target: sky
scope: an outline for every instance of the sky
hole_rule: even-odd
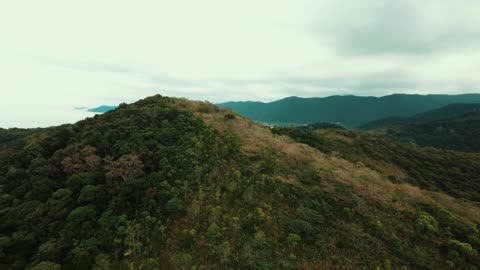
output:
[[[289,96],[316,97],[339,95],[381,96],[394,93],[441,94],[453,94],[479,92],[480,78],[480,1],[476,0],[387,0],[337,1],[307,0],[247,0],[157,1],[138,0],[134,1],[90,0],[74,1],[56,0],[28,1],[22,0],[0,1],[0,127],[29,127],[54,125],[78,120],[89,115],[75,107],[91,107],[129,102],[155,94],[218,102],[237,100],[271,101]]]

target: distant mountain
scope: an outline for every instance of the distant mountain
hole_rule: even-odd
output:
[[[229,102],[218,104],[218,106],[231,109],[235,112],[259,122],[282,125],[299,125],[322,122],[330,122],[339,124],[351,128],[360,126],[369,122],[387,117],[408,117],[423,112],[439,108],[446,105],[454,103],[480,103],[480,94],[446,95],[424,95],[394,94],[389,96],[379,97],[341,96],[333,96],[322,98],[310,98],[290,97],[269,103],[245,101],[246,102]]]
[[[413,116],[409,117],[390,117],[384,118],[367,123],[359,127],[359,129],[366,130],[370,130],[386,126],[388,125],[401,124],[423,123],[431,121],[440,120],[445,120],[451,118],[457,117],[471,112],[480,112],[480,103],[474,103],[470,104],[466,103],[457,103],[455,104],[451,104],[440,108],[417,114]]]
[[[103,105],[101,106],[87,110],[90,112],[104,113],[115,109],[117,108],[117,106],[113,106]]]
[[[333,123],[327,123],[323,122],[321,123],[317,123],[300,126],[297,128],[309,130],[328,129],[345,129],[344,127]]]
[[[471,151],[480,151],[480,104],[453,104],[438,109],[415,115],[411,117],[397,118],[387,118],[375,121],[362,126],[362,129],[368,130],[394,138],[402,141],[415,143],[425,146],[430,146],[454,150]]]

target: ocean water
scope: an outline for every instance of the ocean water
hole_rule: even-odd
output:
[[[96,113],[89,112],[72,108],[62,107],[46,106],[34,105],[30,106],[0,105],[0,128],[10,128],[14,127],[23,128],[31,128],[55,126],[68,123],[74,123],[88,117],[93,117]]]

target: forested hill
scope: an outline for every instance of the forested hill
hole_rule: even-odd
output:
[[[367,139],[363,148],[355,147],[363,133],[325,129],[328,125],[299,129],[292,132],[272,130],[231,112],[208,103],[154,96],[74,124],[28,132],[3,129],[0,151],[0,269],[342,269],[475,269],[480,263],[478,252],[480,246],[478,192],[478,154],[394,147],[391,154],[389,139]],[[408,160],[414,156],[420,167],[407,170]],[[437,166],[449,168],[448,174],[435,175]]]
[[[480,151],[480,104],[453,104],[438,109],[415,115],[411,117],[395,118],[387,118],[365,124],[362,128],[376,133],[385,135],[398,140],[406,142],[412,142],[421,145],[455,150],[468,151]]]
[[[359,127],[359,129],[366,130],[371,130],[393,125],[402,124],[417,124],[424,123],[441,120],[446,120],[462,116],[466,114],[480,112],[480,103],[456,103],[454,104],[450,104],[437,109],[432,110],[417,114],[410,117],[390,117],[384,118],[367,123]]]
[[[285,125],[290,125],[294,124],[299,125],[311,123],[326,122],[337,123],[350,128],[359,126],[378,119],[395,116],[398,117],[406,117],[454,103],[480,103],[480,94],[446,95],[424,95],[394,94],[389,96],[379,97],[339,96],[333,96],[322,98],[307,98],[291,97],[269,103],[257,102],[230,102],[219,104],[220,107],[230,108],[234,111],[253,120],[270,124]]]

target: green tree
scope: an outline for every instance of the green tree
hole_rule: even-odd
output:
[[[11,241],[9,237],[5,236],[1,236],[0,239],[0,260],[6,256],[6,254],[5,252],[9,249],[11,245]]]
[[[181,200],[177,197],[174,197],[167,201],[167,202],[165,206],[165,210],[170,214],[175,214],[183,210],[183,205]]]
[[[191,204],[188,210],[189,213],[192,218],[192,223],[195,224],[195,218],[199,215],[200,211],[200,205],[197,199],[193,199]]]
[[[61,250],[56,241],[52,240],[43,243],[39,246],[38,251],[36,257],[37,260],[52,261],[57,261],[57,259],[60,254]]]
[[[80,238],[84,239],[95,233],[94,227],[96,223],[96,211],[94,207],[90,205],[86,206],[81,206],[74,209],[69,213],[66,219],[66,224],[64,230],[65,235],[69,238],[76,238],[76,239]]]
[[[89,204],[94,202],[97,196],[101,189],[101,186],[87,185],[81,189],[80,194],[77,201],[80,203],[82,203]]]
[[[222,238],[222,233],[221,229],[217,224],[213,223],[207,230],[206,236],[207,244],[209,251],[209,252],[213,254],[217,252],[218,246],[220,245]]]
[[[140,251],[143,246],[143,244],[141,240],[142,234],[142,228],[141,224],[137,223],[134,221],[128,221],[127,226],[125,232],[124,242],[125,244],[128,248],[124,255],[125,256],[132,256],[134,257],[138,255]]]
[[[193,258],[190,254],[183,252],[182,252],[175,254],[171,259],[171,263],[175,270],[191,270],[193,265]]]
[[[216,206],[214,207],[210,207],[209,210],[209,219],[211,223],[217,223],[221,216],[221,214],[222,210],[220,206]]]
[[[254,195],[254,188],[251,184],[245,191],[242,197],[246,203],[251,203],[253,201]]]
[[[70,250],[70,251],[67,257],[67,269],[84,270],[91,270],[94,262],[94,258],[88,248],[83,246],[77,246]]]
[[[96,257],[95,262],[95,263],[93,266],[93,270],[108,270],[112,269],[111,261],[109,256],[106,254],[100,254]]]
[[[34,233],[29,231],[28,231],[21,230],[14,233],[13,234],[11,238],[11,246],[8,252],[17,253],[15,254],[23,256],[25,257],[30,256],[32,252],[36,242]]]
[[[301,240],[301,237],[297,234],[293,233],[289,233],[287,239],[287,241],[292,248],[294,251],[296,247]]]
[[[429,237],[433,236],[438,230],[438,223],[435,219],[435,218],[425,213],[421,213],[417,219],[416,218],[415,227],[416,233],[419,238],[426,239]]]
[[[41,201],[45,201],[50,198],[55,189],[55,183],[53,180],[46,177],[34,176],[32,176],[32,187],[30,192],[30,196],[34,199]]]
[[[223,241],[221,245],[220,245],[218,249],[221,257],[222,262],[225,264],[225,269],[228,269],[228,265],[229,257],[231,254],[231,250],[230,243],[227,241]]]
[[[473,256],[477,255],[477,250],[476,250],[468,243],[461,242],[455,239],[448,241],[448,246],[452,249],[460,253],[461,255],[466,256]]]
[[[38,264],[31,268],[31,270],[60,270],[61,268],[59,264],[53,262],[47,261],[43,261],[39,263]]]

